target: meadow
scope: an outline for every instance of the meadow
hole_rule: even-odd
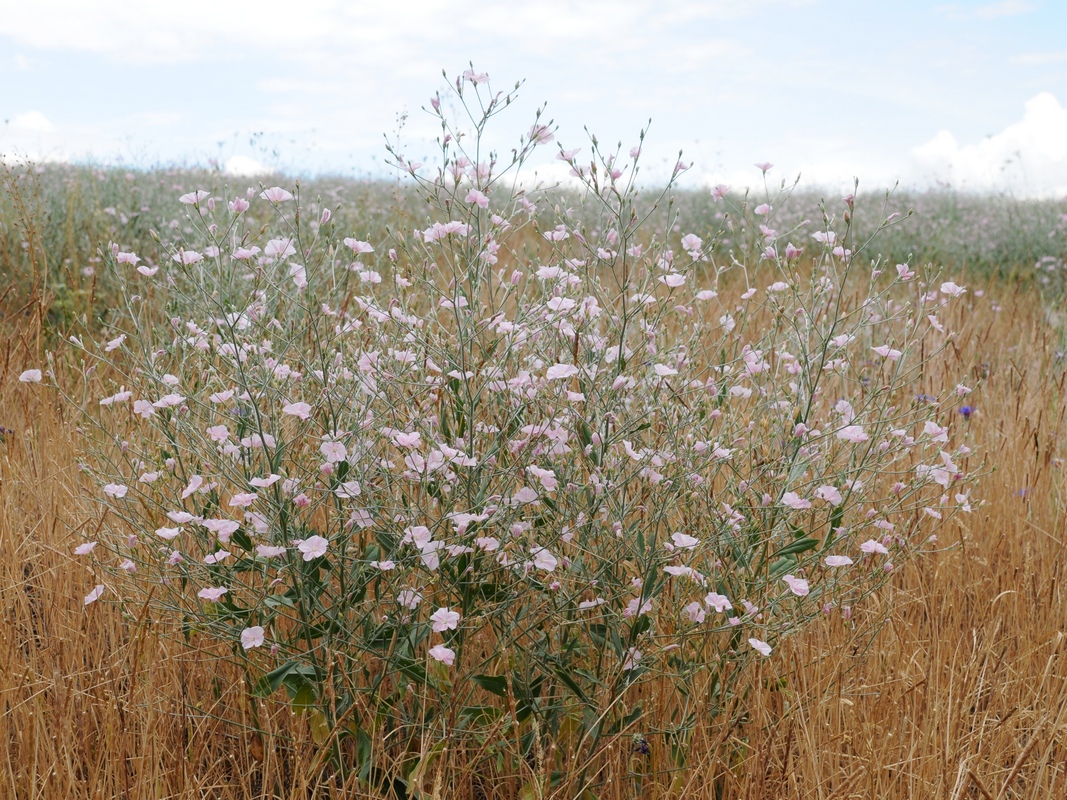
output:
[[[6,166],[0,196],[0,589],[4,618],[0,631],[0,795],[21,798],[391,798],[1048,798],[1067,792],[1067,668],[1064,664],[1065,443],[1067,203],[937,192],[827,197],[770,183],[762,195],[639,187],[617,153],[568,158],[586,188],[540,191],[507,181],[445,142],[437,176],[398,159],[397,183],[269,177],[248,183],[212,171]],[[518,148],[552,147],[551,134],[535,125]]]

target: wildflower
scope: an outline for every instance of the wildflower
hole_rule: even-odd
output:
[[[298,550],[303,554],[303,560],[309,562],[325,555],[329,544],[328,540],[321,536],[313,535],[307,539],[300,541],[297,546]]]
[[[854,563],[852,559],[847,556],[841,555],[832,555],[825,558],[825,564],[830,567],[838,567],[851,565]]]
[[[704,599],[705,604],[710,608],[713,608],[716,612],[721,613],[734,607],[726,596],[714,592],[710,592]]]
[[[104,592],[106,587],[102,584],[98,584],[94,588],[84,599],[84,605],[88,605],[98,600]]]
[[[39,383],[42,379],[42,371],[38,369],[31,369],[25,371],[20,374],[18,380],[24,383]]]
[[[230,507],[248,507],[257,499],[258,495],[254,493],[239,493],[232,496],[229,502]]]
[[[631,647],[627,651],[622,668],[625,671],[631,671],[636,669],[640,660],[643,656],[643,652],[635,647]]]
[[[422,602],[422,594],[412,589],[405,589],[400,591],[397,597],[397,603],[403,607],[413,611]]]
[[[227,587],[208,587],[198,591],[198,597],[211,602],[216,602],[229,591]]]
[[[692,550],[700,544],[700,540],[687,534],[680,532],[676,532],[671,535],[671,539],[675,547]]]
[[[284,406],[282,410],[284,414],[295,416],[303,420],[309,419],[311,410],[311,406],[305,402],[296,402]]]
[[[812,505],[811,501],[800,497],[796,492],[789,491],[784,494],[781,501],[783,505],[785,505],[796,510],[810,509]]]
[[[453,611],[447,607],[440,607],[429,617],[432,623],[432,627],[435,632],[443,632],[447,630],[453,630],[457,629],[461,616],[459,612]]]
[[[286,551],[286,547],[267,545],[260,544],[262,545],[257,545],[256,550],[258,556],[264,558],[272,558],[284,555]]]
[[[533,565],[537,568],[552,573],[558,564],[558,560],[550,551],[545,548],[536,546],[531,548],[531,553],[533,556]]]
[[[84,543],[76,547],[74,551],[75,555],[86,555],[92,552],[98,542],[93,541],[93,542]]]
[[[941,292],[952,297],[958,297],[967,290],[963,287],[959,286],[952,281],[941,283],[940,290]]]
[[[196,190],[195,192],[184,194],[179,197],[179,203],[198,206],[201,201],[207,199],[211,194],[205,190]]]
[[[817,498],[824,500],[835,506],[840,504],[843,499],[839,490],[835,487],[831,485],[825,485],[818,488],[815,493]]]
[[[260,626],[252,626],[241,630],[240,639],[243,649],[248,650],[262,646],[264,642],[265,636],[264,628]]]
[[[558,364],[549,367],[546,373],[547,380],[556,380],[567,379],[578,374],[579,370],[574,365],[566,364]]]
[[[879,554],[888,555],[889,551],[882,543],[872,539],[864,542],[860,545],[861,551],[867,554]]]
[[[182,531],[181,527],[161,527],[155,530],[156,535],[165,540],[170,540],[178,536]]]
[[[452,666],[455,662],[456,652],[442,644],[438,644],[429,650],[429,655],[434,659],[448,666]]]
[[[705,621],[706,616],[706,612],[699,602],[692,602],[686,606],[683,610],[686,616],[691,622],[699,624]]]
[[[293,195],[289,192],[279,187],[275,186],[268,189],[260,193],[260,198],[264,199],[275,205],[293,199]]]
[[[475,204],[483,209],[487,209],[489,205],[489,199],[483,192],[473,189],[468,192],[465,198],[464,202],[471,204]]]
[[[803,579],[797,578],[790,574],[786,574],[782,579],[787,585],[792,593],[801,597],[808,595],[810,591],[809,582]]]
[[[773,648],[767,643],[756,638],[749,638],[748,642],[751,647],[765,657],[770,657]]]
[[[122,484],[110,483],[103,486],[103,492],[107,495],[114,498],[119,499],[123,498],[128,493],[128,487]]]
[[[965,419],[970,419],[971,415],[973,412],[973,407],[969,405],[965,405],[960,407],[959,412]]]
[[[869,440],[869,436],[863,430],[861,426],[857,425],[849,425],[837,431],[836,435],[840,439],[852,443],[858,443]]]

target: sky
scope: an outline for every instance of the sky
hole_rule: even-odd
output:
[[[565,177],[566,166],[552,158],[560,145],[589,154],[587,131],[628,151],[647,126],[641,171],[646,181],[663,181],[683,150],[685,187],[757,185],[763,178],[754,163],[774,163],[768,178],[843,191],[858,177],[861,190],[947,185],[966,190],[1006,192],[1018,196],[1067,196],[1067,1],[1009,0],[941,3],[906,0],[529,0],[299,0],[0,0],[0,158],[75,161],[138,168],[219,164],[234,175],[276,170],[298,175],[386,176],[385,135],[411,159],[432,162],[436,123],[423,109],[450,77],[470,67],[489,75],[494,92],[525,81],[513,106],[491,123],[491,144],[507,152],[528,128],[539,105],[558,127],[557,141],[546,147],[537,173],[551,180]]]

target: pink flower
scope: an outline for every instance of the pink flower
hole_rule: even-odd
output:
[[[579,373],[578,368],[570,364],[557,364],[548,368],[546,375],[547,380],[556,380],[567,379]]]
[[[684,533],[676,532],[671,535],[671,539],[675,547],[692,550],[700,544],[700,540],[699,539]]]
[[[337,441],[326,441],[321,444],[319,450],[328,463],[337,463],[345,460],[347,456],[346,446],[342,443]]]
[[[198,597],[211,602],[217,602],[222,596],[228,592],[228,588],[224,587],[208,587],[198,591]]]
[[[260,193],[260,197],[276,205],[276,204],[293,199],[293,195],[289,192],[279,187],[275,186],[268,189]]]
[[[42,379],[42,371],[38,369],[31,369],[25,371],[20,374],[18,380],[24,383],[39,383]]]
[[[772,210],[770,204],[759,204],[753,211],[754,214],[761,216],[766,216]]]
[[[283,259],[295,254],[296,249],[292,238],[277,238],[268,240],[263,251],[265,256]]]
[[[174,261],[187,265],[193,264],[203,260],[203,256],[201,253],[194,251],[188,251],[181,249],[177,254],[172,257]]]
[[[701,238],[691,233],[682,237],[681,242],[682,248],[694,256],[699,253],[703,243]]]
[[[146,419],[156,413],[152,403],[146,400],[135,400],[133,406],[133,412],[141,416]]]
[[[229,438],[230,434],[226,426],[224,424],[207,428],[206,431],[207,435],[214,441],[219,443],[224,442]]]
[[[92,552],[97,543],[94,541],[92,542],[84,543],[76,547],[74,551],[75,555],[86,555]]]
[[[128,487],[121,484],[109,483],[103,487],[103,490],[106,495],[119,499],[125,496],[128,491]]]
[[[232,496],[229,502],[230,507],[249,507],[257,498],[257,494],[253,493],[239,493]]]
[[[253,626],[244,629],[240,635],[240,640],[243,648],[246,650],[262,646],[265,639],[265,633],[263,627],[259,626]]]
[[[643,655],[642,651],[641,651],[635,647],[631,647],[627,651],[622,668],[625,671],[631,671],[637,668],[639,662]]]
[[[854,563],[852,559],[847,556],[841,555],[830,555],[825,558],[825,564],[830,567],[839,567],[851,565]]]
[[[84,599],[84,605],[88,605],[98,600],[105,590],[105,586],[101,584],[97,584],[94,588]]]
[[[773,648],[767,643],[761,640],[754,638],[749,638],[748,641],[751,647],[765,657],[770,657]]]
[[[902,351],[890,348],[888,345],[884,345],[876,347],[872,347],[873,351],[882,357],[894,361],[899,360],[902,354]]]
[[[357,255],[361,254],[374,253],[374,248],[370,243],[352,238],[344,238],[343,243],[353,251]]]
[[[327,539],[321,536],[315,535],[305,540],[301,541],[298,545],[298,549],[303,555],[303,560],[308,562],[325,555],[329,544]]]
[[[873,554],[877,553],[885,555],[888,555],[889,551],[884,545],[874,539],[863,542],[860,546],[861,551],[867,554]]]
[[[958,297],[966,291],[966,289],[951,281],[942,283],[939,290],[944,294],[954,297]]]
[[[197,190],[195,192],[184,194],[179,197],[179,203],[198,206],[201,201],[207,199],[211,194],[205,190]]]
[[[284,555],[286,551],[286,547],[267,545],[260,544],[262,545],[257,545],[256,551],[258,556],[264,558],[272,558]]]
[[[839,490],[835,487],[831,485],[819,486],[815,493],[816,497],[830,503],[835,506],[840,504],[843,498]]]
[[[785,492],[781,500],[782,504],[797,510],[810,509],[812,505],[811,501],[800,497],[796,492]]]
[[[271,473],[268,477],[264,478],[257,477],[250,479],[249,483],[254,487],[259,488],[266,488],[281,480],[281,476]]]
[[[704,602],[709,607],[720,613],[733,608],[731,603],[726,596],[719,594],[715,592],[711,592],[705,597]]]
[[[230,538],[240,527],[240,523],[234,520],[222,519],[206,519],[200,524],[206,529],[216,534],[221,542],[228,543]]]
[[[433,623],[432,627],[435,632],[443,632],[447,630],[453,630],[457,629],[461,616],[459,612],[453,611],[447,607],[441,607],[434,612],[430,617],[431,622]]]
[[[531,548],[531,553],[533,556],[533,565],[539,569],[548,572],[553,572],[559,562],[557,558],[546,548],[536,546]]]
[[[117,263],[125,263],[134,266],[140,261],[140,257],[131,252],[118,252],[115,257]]]
[[[790,574],[786,574],[782,579],[788,586],[791,592],[796,595],[802,597],[808,595],[810,591],[808,581],[796,577]]]
[[[473,189],[468,192],[465,198],[465,202],[468,203],[475,204],[481,208],[487,209],[489,205],[489,198],[479,190]]]
[[[178,536],[181,532],[181,527],[161,527],[155,530],[156,535],[165,540],[170,540]]]
[[[755,166],[764,174],[770,170],[773,166],[773,164],[768,162],[755,163]]]
[[[295,402],[287,405],[283,407],[283,413],[298,417],[302,420],[306,420],[310,418],[311,406],[305,402]]]
[[[456,656],[456,652],[442,644],[438,644],[429,650],[429,654],[432,658],[449,666],[453,666]]]
[[[228,203],[228,209],[234,213],[242,213],[247,210],[250,206],[249,202],[243,198],[237,197]]]
[[[685,276],[675,273],[669,273],[666,275],[660,276],[659,281],[671,288],[678,288],[685,284]]]
[[[902,280],[907,281],[915,276],[915,272],[909,269],[908,265],[904,264],[896,264],[896,270],[898,275]]]
[[[869,440],[869,436],[864,432],[861,426],[857,425],[849,425],[837,431],[836,436],[840,439],[852,443],[858,443]]]

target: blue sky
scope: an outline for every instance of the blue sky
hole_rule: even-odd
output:
[[[686,179],[690,185],[755,183],[759,176],[753,162],[773,161],[772,177],[792,180],[799,172],[803,185],[844,189],[855,175],[869,189],[948,182],[960,187],[1026,194],[1067,194],[1067,2],[1044,0],[939,3],[818,0],[544,0],[399,0],[376,2],[245,0],[0,0],[0,140],[0,154],[147,166],[159,163],[204,164],[212,157],[240,172],[262,166],[300,173],[382,174],[383,134],[396,131],[398,115],[408,114],[401,138],[411,158],[430,156],[434,126],[420,108],[443,83],[441,69],[455,76],[472,61],[502,90],[525,78],[520,103],[497,123],[494,143],[503,149],[528,128],[535,107],[545,101],[566,148],[587,145],[583,124],[603,140],[630,145],[650,117],[644,172],[651,180],[666,173],[680,148],[695,166]],[[563,165],[547,160],[541,174],[557,178]]]

